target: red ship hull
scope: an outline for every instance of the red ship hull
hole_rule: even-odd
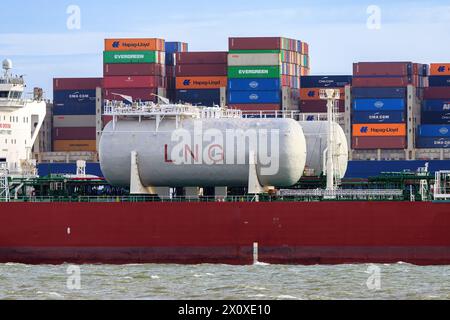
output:
[[[278,264],[394,263],[401,261],[419,265],[450,265],[450,204],[394,202],[319,202],[225,203],[150,203],[6,203],[0,204],[0,262],[24,263],[28,264],[93,263],[123,264],[134,263],[170,263],[187,264],[208,263],[253,264],[253,243],[259,243],[259,262]]]

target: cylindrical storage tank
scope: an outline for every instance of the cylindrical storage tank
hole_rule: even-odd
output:
[[[162,120],[157,130],[155,120],[145,120],[141,122],[130,120],[119,120],[114,127],[112,121],[105,127],[100,143],[100,160],[102,172],[110,184],[118,186],[130,186],[131,152],[136,151],[140,178],[145,187],[212,187],[216,186],[247,187],[249,182],[249,167],[250,150],[258,149],[256,171],[261,186],[287,187],[296,184],[300,179],[304,171],[306,159],[306,141],[300,124],[292,119],[210,119],[200,120],[188,119],[181,122],[181,130],[177,129],[175,119]]]
[[[324,164],[324,152],[327,148],[328,132],[328,121],[302,121],[304,122],[299,122],[302,127],[306,140],[307,152],[306,169],[314,169],[315,175],[320,175],[325,171]],[[333,147],[335,164],[337,164],[337,168],[335,168],[339,173],[339,177],[342,178],[345,176],[347,170],[349,158],[349,149],[345,133],[339,124],[333,122],[334,138],[335,143]]]

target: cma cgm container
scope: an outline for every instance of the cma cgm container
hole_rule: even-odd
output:
[[[430,74],[433,76],[450,76],[450,63],[434,63],[430,65]]]
[[[96,140],[96,128],[94,127],[86,127],[82,128],[78,127],[72,127],[68,128],[53,128],[53,138],[57,140]]]
[[[406,103],[405,99],[353,99],[353,111],[379,111],[381,110],[386,111],[404,111],[406,107]]]
[[[420,137],[417,139],[417,143],[416,147],[420,149],[435,149],[433,148],[443,149],[450,148],[450,138],[448,137],[441,138],[437,137],[431,138]]]
[[[450,137],[450,126],[446,125],[420,125],[419,128],[418,133],[419,131],[419,137]]]
[[[276,91],[233,91],[228,93],[228,100],[229,104],[256,104],[254,103],[263,104],[276,104],[281,102],[281,94],[280,89]]]
[[[53,91],[66,90],[94,90],[99,87],[99,88],[103,88],[103,78],[53,78]]]
[[[110,76],[104,78],[104,87],[109,89],[112,88],[153,88],[164,87],[164,78],[157,76]]]
[[[156,101],[155,95],[159,93],[157,88],[116,88],[114,89],[104,89],[104,99],[109,100],[123,100],[119,95],[131,96],[134,100],[139,101],[137,100],[144,101]]]
[[[352,122],[355,124],[362,124],[369,123],[367,124],[380,123],[404,123],[406,120],[406,113],[401,111],[373,111],[369,112],[352,112]]]
[[[366,88],[362,87],[358,88],[354,87],[352,89],[352,97],[355,99],[369,99],[392,98],[405,98],[407,93],[407,88]]]
[[[96,90],[56,90],[54,92],[53,115],[96,115]]]
[[[407,141],[406,137],[381,137],[383,138],[375,137],[352,137],[352,148],[356,150],[370,150],[383,149],[387,150],[392,149],[406,149],[407,145]]]
[[[429,79],[429,86],[432,87],[450,87],[450,76],[430,76]]]
[[[281,82],[280,78],[266,79],[262,79],[253,78],[249,79],[228,79],[228,89],[234,91],[246,91],[250,90],[257,91],[273,91],[281,89]]]
[[[105,39],[105,51],[122,51],[126,50],[135,51],[164,51],[165,47],[165,41],[162,39],[150,38],[142,39],[138,39]]]
[[[450,110],[450,99],[438,99],[434,100],[424,100],[423,103],[423,111],[428,112],[449,112]]]
[[[421,123],[424,124],[440,125],[441,124],[450,124],[450,111],[446,111],[448,112],[423,112],[421,116]]]
[[[352,76],[301,76],[301,88],[342,88],[352,83]]]
[[[221,101],[220,89],[201,90],[194,89],[190,90],[176,90],[176,102],[182,102],[207,106],[220,105]]]
[[[165,66],[160,64],[104,64],[104,76],[165,76]]]
[[[182,64],[189,65],[193,65],[208,64],[206,65],[217,64],[226,65],[228,58],[228,52],[181,52],[176,54],[176,64],[178,65]]]

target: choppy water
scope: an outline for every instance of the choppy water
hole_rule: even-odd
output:
[[[80,266],[81,278],[76,277],[77,269],[69,269],[70,265],[56,266],[31,266],[15,264],[2,264],[0,268],[0,299],[150,299],[154,300],[177,299],[195,300],[200,299],[242,299],[247,300],[284,299],[450,299],[450,267],[419,267],[406,264],[384,265],[296,266],[261,265],[249,266],[205,265],[190,266],[168,265],[129,265],[125,266],[91,265]],[[68,287],[68,271],[74,272],[69,280]],[[366,285],[370,277],[370,289]],[[81,284],[81,289],[75,289]]]

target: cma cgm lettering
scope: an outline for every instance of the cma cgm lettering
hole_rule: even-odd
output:
[[[353,137],[384,137],[388,136],[397,137],[402,137],[406,136],[406,124],[354,124],[353,127]]]
[[[304,88],[342,88],[352,83],[352,76],[301,76],[301,87]]]
[[[95,103],[96,99],[96,90],[54,90],[54,104],[80,103]]]
[[[424,124],[431,124],[435,125],[450,124],[450,112],[423,112],[421,116],[421,123]]]
[[[382,111],[378,112],[354,112],[352,116],[352,120],[354,124],[375,123],[403,123],[406,121],[405,112],[399,112]]]
[[[417,141],[417,146],[415,147],[422,149],[430,149],[437,148],[441,149],[446,148],[450,148],[450,138],[429,138],[419,137]]]
[[[356,111],[381,111],[379,110],[386,111],[404,111],[406,107],[406,103],[405,99],[355,99],[353,102],[353,110]]]

